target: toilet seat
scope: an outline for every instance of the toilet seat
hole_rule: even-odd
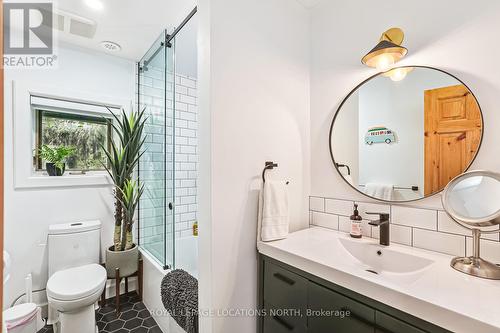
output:
[[[49,279],[47,286],[47,296],[55,300],[64,301],[71,301],[81,299],[102,291],[107,279],[106,270],[101,265],[95,264],[90,264],[55,272]]]

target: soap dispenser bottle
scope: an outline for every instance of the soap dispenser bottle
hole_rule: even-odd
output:
[[[359,215],[358,206],[357,204],[354,204],[354,208],[353,215],[350,216],[351,223],[350,236],[354,238],[361,238],[362,236],[362,217]]]

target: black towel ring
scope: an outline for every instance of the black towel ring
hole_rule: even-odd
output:
[[[265,176],[266,170],[271,170],[278,166],[278,164],[271,161],[266,161],[265,164],[265,166],[262,172],[262,180],[264,184],[265,182]],[[290,184],[289,183],[289,181],[286,181],[286,185]]]

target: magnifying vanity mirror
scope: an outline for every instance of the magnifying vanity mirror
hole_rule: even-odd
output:
[[[449,216],[455,221],[464,227],[472,230],[473,240],[473,256],[469,257],[458,257],[453,259],[451,263],[452,267],[462,272],[476,276],[491,279],[500,279],[500,267],[483,259],[480,258],[480,239],[481,233],[496,233],[500,232],[498,226],[500,223],[500,191],[500,174],[487,171],[471,171],[457,177],[452,180],[446,187],[443,193],[442,198],[443,207]]]
[[[346,182],[359,192],[376,199],[391,202],[401,202],[417,200],[440,192],[453,178],[467,170],[473,161],[480,147],[483,133],[483,121],[480,106],[473,93],[461,80],[450,74],[438,69],[422,66],[405,66],[395,68],[387,72],[374,75],[354,88],[342,102],[337,111],[331,125],[329,141],[332,160],[337,170]]]

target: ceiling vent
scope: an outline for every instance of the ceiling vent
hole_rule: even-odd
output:
[[[93,21],[77,15],[60,10],[56,10],[58,11],[54,11],[54,17],[53,21],[54,29],[70,34],[90,39],[94,37],[96,32],[96,23]]]
[[[95,34],[96,30],[96,26],[94,22],[86,22],[81,20],[77,18],[71,18],[70,21],[70,27],[69,32],[72,34],[88,38],[93,38]]]
[[[53,27],[56,29],[60,31],[64,31],[64,27],[65,17],[62,15],[55,13],[54,14],[53,23]]]
[[[119,44],[109,41],[104,41],[99,44],[107,51],[110,52],[117,52],[121,50],[121,46]]]

